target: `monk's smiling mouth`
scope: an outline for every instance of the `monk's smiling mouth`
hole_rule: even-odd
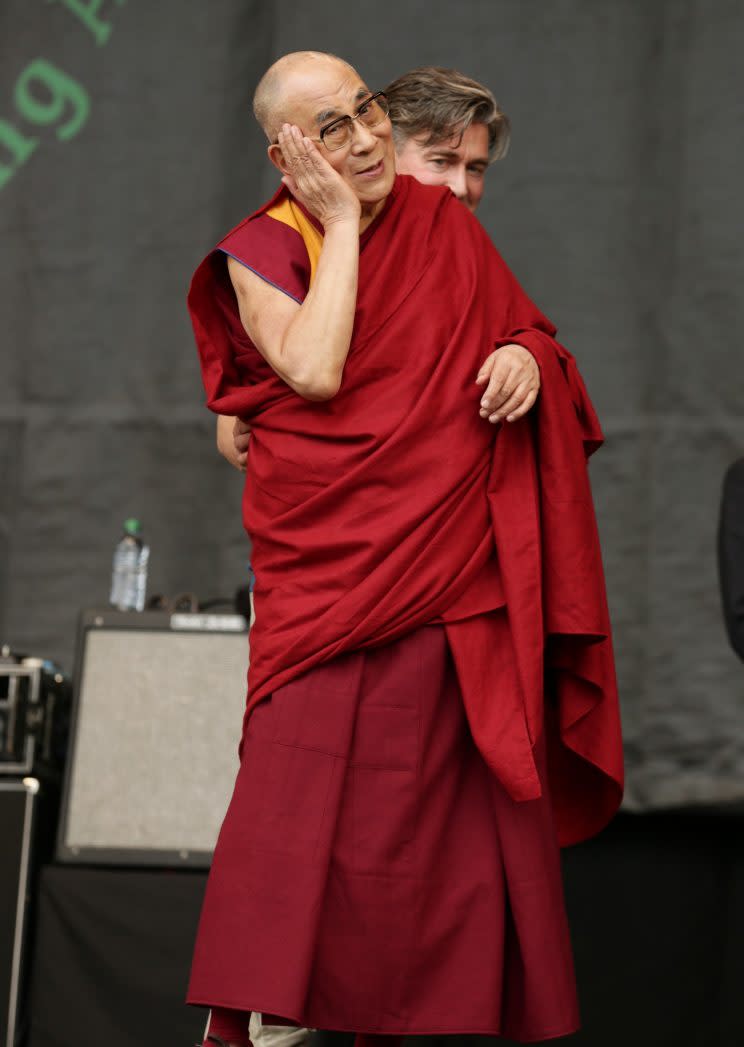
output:
[[[380,159],[375,165],[356,172],[357,176],[375,177],[383,173],[384,169],[384,159]]]

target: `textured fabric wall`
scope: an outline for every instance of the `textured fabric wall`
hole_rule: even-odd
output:
[[[737,333],[742,328],[741,144],[737,133],[738,51],[744,12],[733,0],[564,0],[559,4],[475,0],[436,6],[417,0],[350,7],[336,0],[313,5],[245,0],[74,3],[64,0],[39,6],[7,0],[0,9],[0,306],[2,341],[0,372],[0,638],[71,665],[76,609],[106,599],[111,552],[124,516],[142,515],[152,547],[151,591],[197,590],[203,597],[230,592],[244,580],[248,548],[239,523],[240,478],[216,457],[183,300],[190,272],[205,250],[270,191],[275,183],[249,110],[255,80],[275,56],[302,46],[332,50],[353,61],[374,88],[419,63],[454,65],[490,84],[514,122],[512,153],[490,173],[481,219],[528,291],[559,327],[560,337],[578,358],[609,438],[592,465],[616,636],[632,807],[744,799],[744,672],[724,639],[716,582],[714,536],[722,470],[744,447],[744,387]]]

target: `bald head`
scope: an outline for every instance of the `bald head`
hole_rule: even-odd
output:
[[[292,122],[291,100],[294,85],[306,89],[308,81],[315,77],[338,74],[345,76],[356,72],[348,63],[332,54],[313,51],[299,51],[282,56],[269,68],[260,81],[254,94],[253,105],[254,115],[270,142],[276,141],[278,132],[284,122]]]
[[[294,179],[303,164],[296,150],[305,151],[306,147],[296,141],[296,130],[280,140],[284,124],[299,129],[300,135],[316,143],[310,148],[319,150],[323,159],[351,187],[361,204],[360,231],[374,217],[392,189],[395,177],[395,163],[391,124],[383,107],[370,108],[372,91],[350,64],[331,54],[303,51],[285,55],[272,65],[260,81],[254,97],[254,112],[270,142],[267,152],[270,160],[281,173],[286,185],[294,184],[290,191],[301,190]],[[341,143],[329,145],[324,136],[337,123],[350,132]],[[361,103],[365,103],[365,119],[358,119]]]

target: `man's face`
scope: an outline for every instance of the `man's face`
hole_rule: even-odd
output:
[[[317,142],[323,129],[338,117],[354,115],[363,101],[372,93],[356,72],[341,63],[315,61],[293,73],[285,91],[287,104],[281,108],[286,120],[297,125],[306,136],[316,140],[317,147],[327,161],[353,189],[362,204],[372,205],[385,199],[391,191],[395,176],[395,158],[391,123],[387,117],[372,128],[364,126],[360,120],[353,121],[353,134],[351,140],[339,149],[329,149]]]
[[[445,141],[424,145],[426,134],[409,138],[399,149],[397,155],[397,169],[399,173],[411,175],[424,184],[447,185],[453,192],[472,212],[476,210],[484,191],[486,172],[489,166],[488,145],[488,131],[485,124],[476,123],[470,125],[463,133]]]

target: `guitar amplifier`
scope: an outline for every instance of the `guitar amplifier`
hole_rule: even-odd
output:
[[[208,866],[238,771],[237,752],[244,714],[249,649],[246,619],[237,614],[83,611],[80,620],[69,747],[56,852],[60,861],[119,865]]]

